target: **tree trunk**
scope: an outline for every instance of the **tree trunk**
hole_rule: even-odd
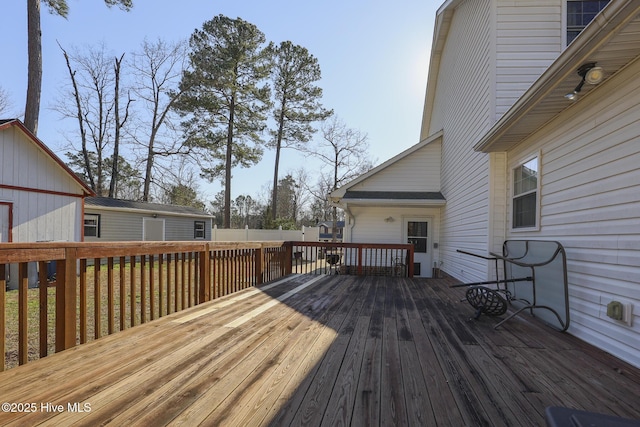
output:
[[[282,138],[283,133],[284,121],[285,102],[283,100],[281,107],[281,113],[279,119],[279,125],[276,144],[276,153],[274,173],[274,178],[272,194],[272,219],[275,223],[277,216],[277,204],[278,182],[278,176],[280,155]]]
[[[115,125],[114,146],[112,164],[111,177],[109,191],[109,198],[115,198],[116,196],[117,185],[119,170],[119,154],[120,134],[119,93],[120,69],[122,58],[121,56],[120,60],[115,59],[114,71],[115,75],[114,100],[114,113]]]
[[[227,141],[225,165],[225,185],[224,208],[223,228],[230,228],[231,224],[231,173],[232,163],[233,141],[233,135],[235,112],[235,96],[233,94],[230,105],[230,111],[227,135]]]
[[[25,125],[33,134],[37,133],[42,81],[42,51],[41,36],[40,13],[40,0],[27,0],[28,40],[28,79],[24,121]]]

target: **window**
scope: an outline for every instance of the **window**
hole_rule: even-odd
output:
[[[194,224],[194,239],[205,239],[205,221],[195,221]]]
[[[407,229],[408,243],[413,244],[414,246],[414,251],[417,253],[427,253],[427,226],[428,222],[422,222],[408,221],[407,224]]]
[[[84,214],[84,237],[93,237],[100,238],[100,215],[96,214]]]
[[[519,166],[513,170],[513,228],[527,228],[536,227],[537,223],[538,191],[538,158],[536,157]]]
[[[609,2],[610,0],[601,1],[591,0],[585,1],[567,1],[567,45],[569,45],[577,36],[595,17]]]

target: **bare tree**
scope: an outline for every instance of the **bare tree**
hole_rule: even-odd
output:
[[[182,139],[177,137],[178,131],[172,119],[172,108],[181,95],[179,84],[185,65],[186,57],[186,46],[185,42],[169,43],[159,39],[153,42],[145,40],[138,52],[133,53],[130,65],[136,77],[134,92],[141,102],[141,115],[143,119],[135,135],[136,142],[144,151],[142,163],[144,171],[144,178],[143,201],[149,201],[151,188],[153,181],[154,170],[157,166],[156,158],[189,153],[185,146],[181,143]]]
[[[119,172],[119,154],[121,138],[121,130],[124,126],[129,116],[129,108],[133,100],[129,95],[127,104],[125,108],[124,116],[121,120],[120,109],[120,85],[121,67],[124,56],[124,54],[119,58],[115,57],[114,72],[114,126],[115,128],[111,175],[109,191],[109,197],[115,197],[118,182]]]
[[[369,145],[367,141],[367,134],[355,129],[348,128],[344,122],[335,116],[324,122],[321,127],[322,138],[312,149],[308,148],[304,151],[320,160],[331,169],[327,179],[331,192],[343,184],[370,170],[373,166],[373,161],[369,155]],[[334,241],[337,219],[337,209],[334,205],[332,212],[334,227]]]
[[[67,0],[27,0],[27,21],[28,49],[27,92],[25,108],[25,125],[32,133],[37,134],[42,82],[42,38],[40,18],[41,12],[41,2],[46,4],[52,14],[55,14],[66,18],[68,14],[68,7]],[[133,5],[132,0],[104,0],[105,4],[110,7],[114,5],[118,5],[125,10],[129,10]]]
[[[9,114],[8,110],[12,107],[12,105],[11,98],[9,94],[4,88],[0,87],[0,117],[1,117],[5,114]]]
[[[159,190],[156,198],[160,201],[164,203],[196,207],[204,210],[206,205],[204,201],[200,200],[198,196],[200,194],[198,182],[198,176],[191,166],[184,157],[179,157],[174,159],[170,167],[157,179],[155,187]]]
[[[61,47],[68,68],[70,80],[70,93],[64,94],[56,109],[65,117],[72,117],[77,120],[81,143],[81,151],[84,162],[84,168],[90,187],[99,195],[109,195],[113,198],[115,191],[106,192],[107,171],[111,172],[111,179],[117,179],[117,163],[109,169],[105,167],[105,159],[112,157],[119,159],[120,131],[128,116],[128,109],[132,101],[128,100],[124,118],[120,120],[119,104],[117,100],[121,95],[119,80],[121,58],[115,60],[116,65],[112,66],[111,57],[107,52],[103,44],[96,48],[91,48],[86,53],[70,55]],[[117,146],[113,143],[117,140]]]

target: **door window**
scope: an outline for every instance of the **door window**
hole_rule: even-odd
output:
[[[427,241],[428,237],[427,232],[427,222],[408,221],[407,224],[407,242],[414,245],[414,252],[419,253],[427,253]]]

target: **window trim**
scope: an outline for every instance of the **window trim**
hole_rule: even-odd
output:
[[[590,22],[585,25],[586,26],[581,27],[578,33],[570,43],[568,37],[569,28],[568,21],[568,13],[569,9],[568,4],[571,1],[582,1],[580,0],[566,0],[562,2],[562,29],[563,27],[562,36],[562,41],[564,46],[568,47],[571,42],[577,37],[579,37],[579,35]],[[600,9],[599,13],[609,5],[607,4],[601,9]],[[581,0],[584,1],[590,1],[588,0]],[[609,4],[611,1],[609,0]],[[575,27],[576,29],[579,27]]]
[[[194,223],[194,240],[205,240],[206,238],[206,221],[202,220],[195,220]],[[198,233],[200,230],[198,226],[201,225],[202,237],[198,237]]]
[[[83,220],[83,237],[100,238],[101,236],[101,214],[88,213],[84,213]],[[88,226],[85,221],[87,220],[87,217],[95,217],[96,221],[96,225],[95,226],[91,225]],[[96,235],[87,235],[86,230],[87,227],[91,227],[96,229]]]
[[[542,153],[539,151],[524,157],[523,157],[517,162],[515,166],[510,169],[510,175],[509,179],[510,185],[510,193],[509,197],[510,203],[510,232],[523,232],[538,231],[540,230],[541,208],[541,188],[542,166]],[[515,202],[516,198],[522,197],[535,192],[536,197],[535,204],[535,225],[515,227]],[[537,159],[537,171],[536,188],[528,191],[517,194],[515,194],[515,170],[535,159]]]

